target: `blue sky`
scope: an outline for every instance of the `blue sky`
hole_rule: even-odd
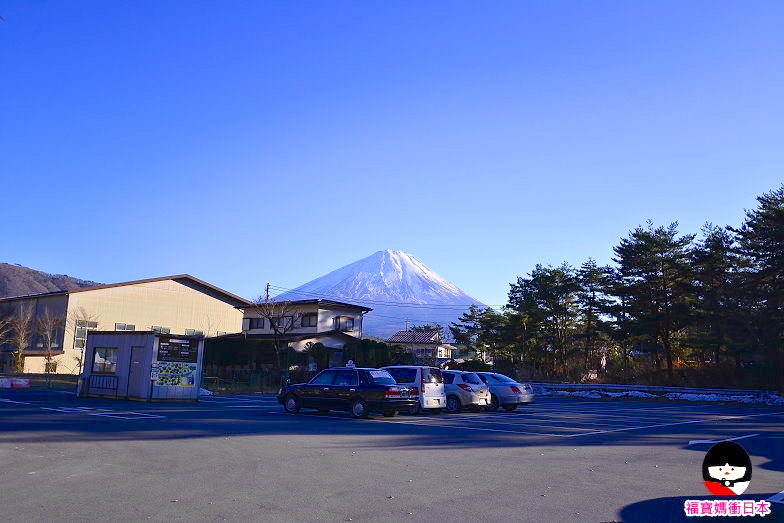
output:
[[[0,260],[105,283],[187,272],[249,298],[260,294],[266,281],[289,289],[383,248],[405,250],[486,304],[504,303],[509,282],[541,263],[580,263],[590,256],[607,264],[619,239],[649,218],[658,224],[679,220],[683,232],[697,232],[703,223],[739,224],[756,196],[781,185],[784,156],[784,3],[778,2],[347,2],[9,2],[0,6],[0,175],[6,192],[2,207],[6,225]]]

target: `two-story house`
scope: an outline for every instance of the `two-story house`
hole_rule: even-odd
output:
[[[271,368],[286,363],[277,361],[275,351],[287,347],[302,356],[303,366],[312,367],[314,358],[307,358],[306,350],[310,345],[322,344],[329,353],[329,365],[342,365],[342,353],[346,345],[362,338],[363,315],[373,309],[339,301],[320,299],[305,299],[237,307],[243,311],[242,332],[209,340],[206,346],[209,373],[222,374],[228,368],[235,372],[252,371]]]
[[[435,329],[426,331],[399,331],[385,341],[388,343],[402,345],[408,349],[414,356],[417,363],[428,364],[440,363],[452,359],[454,347],[443,342],[440,330]]]

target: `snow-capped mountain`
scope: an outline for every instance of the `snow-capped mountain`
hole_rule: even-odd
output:
[[[377,252],[365,258],[345,266],[278,296],[274,299],[296,299],[319,298],[330,299],[363,305],[373,308],[364,318],[364,334],[387,337],[399,330],[405,330],[407,319],[410,325],[430,323],[439,323],[446,327],[455,320],[472,304],[483,305],[480,301],[470,296],[429,268],[411,254],[400,251],[388,250]]]

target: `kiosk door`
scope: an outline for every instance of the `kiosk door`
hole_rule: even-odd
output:
[[[128,386],[126,396],[131,397],[146,398],[149,388],[143,374],[144,362],[144,351],[145,347],[131,347],[131,354],[128,379]]]

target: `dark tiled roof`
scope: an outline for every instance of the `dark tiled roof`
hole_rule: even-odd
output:
[[[287,300],[277,301],[273,299],[272,302],[279,304],[295,305],[312,304],[318,304],[319,308],[327,308],[331,307],[346,308],[361,310],[368,312],[374,310],[368,307],[334,300],[318,299]],[[240,306],[236,308],[246,310],[253,310],[255,304],[251,304],[250,306]]]
[[[390,343],[404,343],[427,344],[439,344],[440,342],[438,335],[438,331],[435,330],[431,331],[427,331],[423,332],[419,331],[399,331],[386,340]]]

